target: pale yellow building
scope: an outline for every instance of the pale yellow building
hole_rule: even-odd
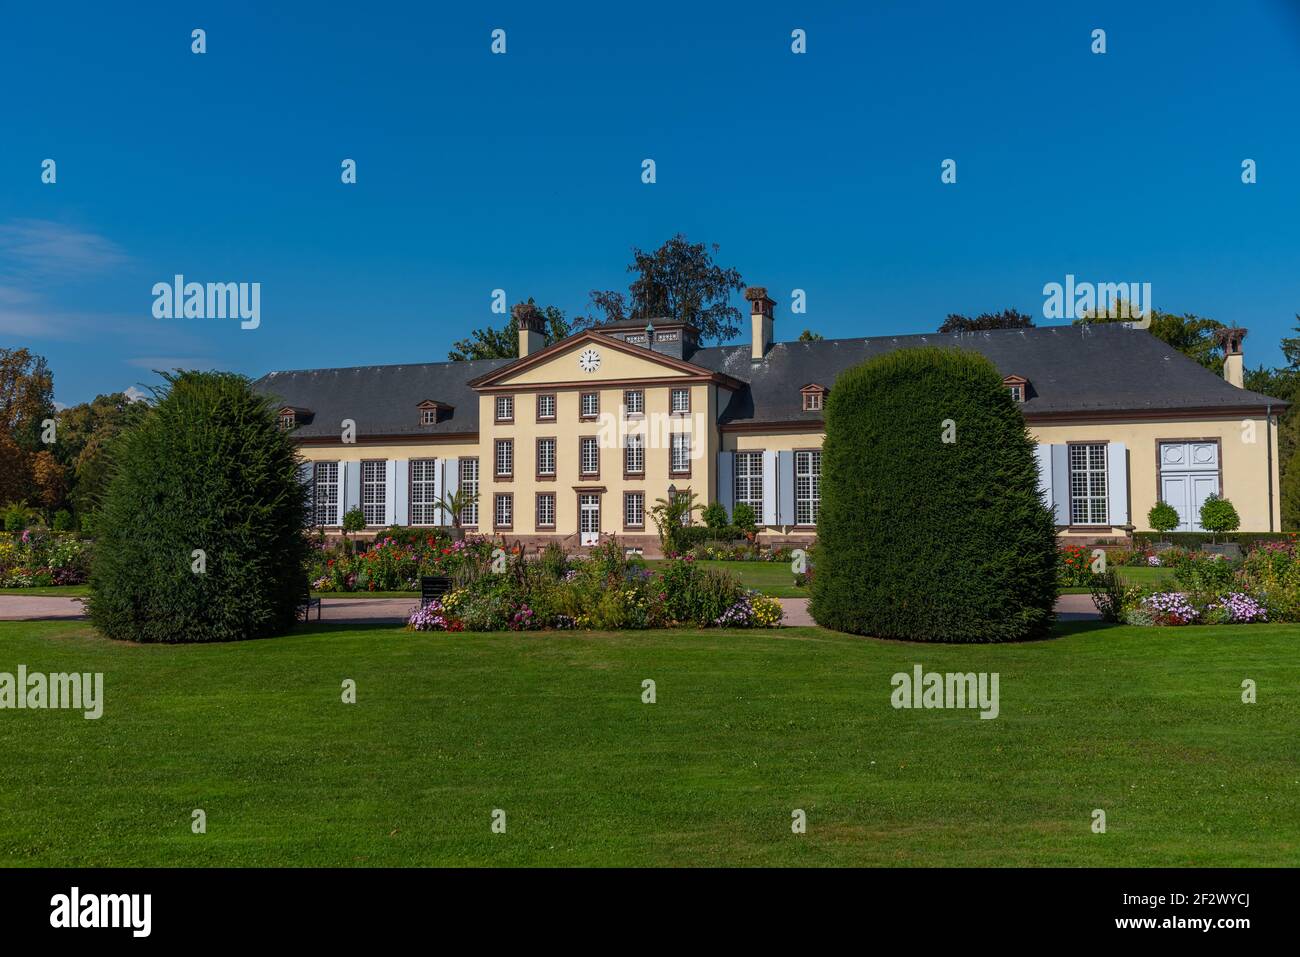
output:
[[[368,527],[450,525],[450,517],[436,504],[458,488],[478,493],[460,517],[464,528],[532,545],[556,540],[574,552],[611,535],[652,555],[659,539],[649,512],[656,500],[690,489],[701,501],[753,507],[764,540],[808,542],[816,536],[824,401],[840,372],[886,351],[911,346],[945,346],[982,352],[1001,371],[1037,442],[1041,489],[1063,537],[1086,541],[1117,538],[1147,528],[1146,513],[1159,498],[1172,503],[1183,519],[1182,530],[1197,530],[1200,502],[1213,493],[1233,500],[1245,531],[1279,530],[1277,426],[1286,403],[1242,389],[1241,335],[1229,335],[1223,379],[1143,331],[1119,324],[774,343],[773,300],[752,288],[750,344],[701,348],[693,327],[668,321],[616,323],[580,333],[545,348],[538,323],[522,323],[518,358],[270,373],[256,384],[280,403],[282,422],[301,443],[319,525],[335,530],[347,509],[362,508]]]

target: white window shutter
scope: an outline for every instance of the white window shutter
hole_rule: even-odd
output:
[[[434,500],[439,503],[443,501],[447,478],[446,471],[448,467],[447,460],[437,460],[434,469]],[[435,508],[434,523],[439,526],[447,526],[451,524],[450,516],[446,511],[440,508]]]
[[[778,454],[775,450],[766,450],[762,453],[763,473],[763,503],[761,523],[765,525],[772,526],[777,524],[777,476]]]
[[[343,515],[347,512],[360,507],[361,485],[361,464],[359,460],[345,462],[340,465],[340,476],[344,481],[344,489],[340,497],[340,510],[339,523],[341,526]]]
[[[1049,508],[1053,508],[1052,469],[1052,459],[1051,446],[1046,444],[1038,444],[1035,448],[1035,456],[1038,473],[1038,490],[1044,505]]]
[[[1107,480],[1108,502],[1108,521],[1111,526],[1121,526],[1129,523],[1128,498],[1128,457],[1126,445],[1113,442],[1107,445]]]
[[[392,524],[405,526],[409,524],[410,514],[410,464],[408,459],[395,459],[394,464],[395,483],[394,500],[394,516]]]
[[[397,461],[393,459],[386,459],[385,464],[385,525],[390,526],[396,523],[396,467]]]
[[[1069,479],[1068,446],[1063,444],[1051,445],[1053,509],[1055,514],[1055,525],[1067,527],[1070,523],[1070,486]]]
[[[726,510],[729,518],[732,514],[734,498],[734,452],[720,451],[717,458],[717,500]]]
[[[781,451],[778,455],[778,497],[777,522],[781,525],[795,525],[795,476],[794,459],[795,453],[791,451]]]

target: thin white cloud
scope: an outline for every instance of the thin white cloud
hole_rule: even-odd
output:
[[[127,261],[127,256],[117,245],[97,233],[49,220],[17,219],[0,225],[0,271],[12,279],[20,277],[26,281],[53,278],[65,280],[99,274]]]
[[[149,398],[150,394],[136,385],[131,385],[123,391],[127,398],[133,402],[144,401]]]

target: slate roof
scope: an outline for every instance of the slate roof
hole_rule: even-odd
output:
[[[465,384],[471,379],[505,365],[514,360],[502,359],[272,372],[253,382],[254,389],[275,397],[278,404],[310,409],[313,417],[294,431],[295,438],[338,438],[342,419],[354,419],[359,435],[432,436],[478,432],[478,395]],[[435,425],[421,425],[417,405],[427,399],[455,407]]]
[[[733,395],[720,416],[721,423],[779,423],[821,420],[822,411],[803,412],[800,388],[812,382],[834,388],[834,379],[843,371],[867,359],[901,348],[924,346],[951,347],[976,351],[987,357],[1004,376],[1019,375],[1029,380],[1028,396],[1022,407],[1026,415],[1173,411],[1210,408],[1235,409],[1259,408],[1271,402],[1275,410],[1285,409],[1287,403],[1236,387],[1148,333],[1114,323],[945,334],[932,334],[776,343],[758,363],[750,359],[750,345],[703,348],[690,356],[692,362],[748,382],[748,388]]]
[[[720,419],[723,424],[818,422],[822,412],[803,412],[800,389],[813,382],[834,388],[834,379],[847,368],[894,349],[929,345],[974,350],[988,357],[1003,375],[1023,375],[1030,385],[1023,407],[1026,415],[1175,412],[1179,410],[1284,408],[1286,403],[1232,385],[1144,331],[1113,323],[950,334],[933,334],[775,343],[763,360],[752,362],[749,345],[702,348],[690,354],[687,361],[747,383],[725,403]],[[298,438],[337,437],[344,417],[356,420],[359,434],[374,436],[448,435],[478,432],[478,395],[466,384],[515,360],[488,360],[274,372],[254,382],[254,387],[285,405],[309,409],[314,415],[295,430]],[[420,426],[417,405],[426,398],[455,407],[435,425]]]

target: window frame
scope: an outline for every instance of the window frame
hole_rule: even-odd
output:
[[[340,511],[341,479],[343,463],[336,460],[329,461],[313,461],[312,479],[313,525],[321,528],[330,527],[340,527]],[[333,487],[334,495],[332,520],[328,522],[319,522],[321,505],[318,490],[322,484]],[[334,476],[332,482],[321,483],[317,475],[317,469],[322,466],[334,466]],[[325,501],[324,506],[328,507],[332,504]]]
[[[461,509],[460,521],[462,528],[478,529],[481,515],[480,502],[481,472],[480,460],[477,456],[461,457],[458,461],[458,488],[471,492],[471,484],[475,498]],[[466,513],[472,509],[472,520],[467,520]],[[471,466],[474,474],[472,480],[467,474]]]
[[[494,440],[493,459],[494,471],[493,476],[496,481],[512,481],[514,477],[514,467],[515,463],[513,438],[498,438]],[[501,451],[504,448],[508,449],[510,472],[499,471],[501,462]]]
[[[595,436],[580,436],[579,441],[579,475],[582,479],[599,478],[600,474],[601,459],[599,442],[599,438]],[[585,451],[589,442],[595,447],[595,471],[586,471]]]
[[[643,418],[645,414],[645,389],[625,389],[623,395],[623,405],[626,418]],[[630,397],[637,397],[637,403],[639,407],[635,410],[631,408],[631,404]]]
[[[558,474],[558,438],[554,436],[538,436],[535,441],[535,478],[539,481],[556,481]],[[550,471],[542,471],[543,459],[542,453],[543,443],[549,443],[551,452]]]
[[[515,397],[512,395],[501,395],[499,394],[494,397],[494,424],[513,424],[515,420]],[[503,403],[508,403],[508,417],[503,417],[501,413]]]
[[[822,473],[822,450],[819,448],[795,449],[794,473],[795,521],[796,527],[815,528],[820,507],[820,484]],[[799,522],[801,499],[799,485],[801,476],[800,467],[800,456],[808,455],[809,471],[803,476],[809,479],[809,495],[801,500],[808,503],[812,521],[808,522]],[[810,468],[815,456],[817,466],[815,473]]]
[[[645,493],[641,490],[628,490],[623,493],[623,527],[625,531],[643,531],[645,527]],[[639,500],[640,521],[636,523],[629,520],[629,505],[635,499]]]
[[[733,508],[742,503],[750,506],[760,521],[763,515],[764,481],[764,450],[743,449],[735,452],[733,462]],[[741,474],[741,460],[746,462],[746,474]],[[757,482],[757,501],[751,496]],[[741,490],[743,480],[747,494],[742,497]],[[757,462],[757,472],[752,471],[751,462]]]
[[[412,527],[425,527],[438,526],[441,513],[438,504],[436,473],[438,458],[412,458],[408,465],[408,509],[407,524]],[[431,464],[436,477],[416,480],[417,465]],[[417,501],[417,485],[427,486],[432,492],[432,501]],[[429,507],[432,518],[428,521],[416,521],[416,507]]]
[[[623,470],[624,478],[643,478],[646,473],[646,448],[645,435],[639,432],[634,433],[625,433],[623,451]],[[639,452],[639,468],[633,469],[631,465],[631,454],[634,450]]]
[[[692,451],[691,432],[670,432],[669,451],[669,478],[691,477],[692,471]],[[679,437],[683,437],[686,452],[684,469],[679,470],[675,468],[675,455]]]
[[[365,516],[365,524],[367,528],[382,527],[385,523],[387,500],[387,459],[362,459],[360,465],[360,494],[359,505]],[[383,491],[379,502],[367,501],[367,493],[372,491],[377,484]],[[379,521],[371,522],[369,516],[366,512],[368,506],[375,508],[376,504],[381,511]],[[366,478],[367,466],[378,466],[381,477],[379,480]]]
[[[1069,511],[1069,527],[1093,529],[1111,527],[1109,511],[1109,440],[1095,440],[1093,441],[1073,441],[1065,443],[1067,447],[1067,472]],[[1094,503],[1100,499],[1103,517],[1101,521],[1079,521],[1076,516],[1076,500],[1085,500]],[[1074,452],[1076,448],[1089,450],[1101,449],[1101,465],[1099,469],[1091,467],[1091,463],[1084,469],[1075,469]],[[1090,481],[1088,494],[1076,495],[1075,488],[1075,479],[1076,473],[1088,476],[1100,476],[1101,491],[1099,495]]]
[[[686,416],[691,414],[691,388],[670,387],[670,392],[669,399],[670,415],[681,416]],[[685,409],[677,409],[675,399],[678,394],[685,394]]]
[[[551,531],[555,530],[557,518],[557,499],[554,491],[536,493],[534,514],[535,530],[540,531],[544,530]],[[542,521],[542,500],[550,500],[550,522],[548,523]]]
[[[497,531],[513,531],[513,492],[499,492],[494,494],[493,509],[493,529]],[[503,502],[507,504],[509,513],[509,521],[505,523],[500,522],[501,506]]]
[[[585,390],[579,392],[579,421],[592,421],[600,418],[600,391]],[[585,411],[587,397],[594,397],[595,405],[595,410],[591,414]]]
[[[558,397],[556,393],[550,392],[546,393],[537,393],[535,401],[535,415],[537,423],[548,422],[555,422],[558,416]],[[551,413],[545,416],[542,411],[542,403],[543,399],[549,399],[551,404]]]

